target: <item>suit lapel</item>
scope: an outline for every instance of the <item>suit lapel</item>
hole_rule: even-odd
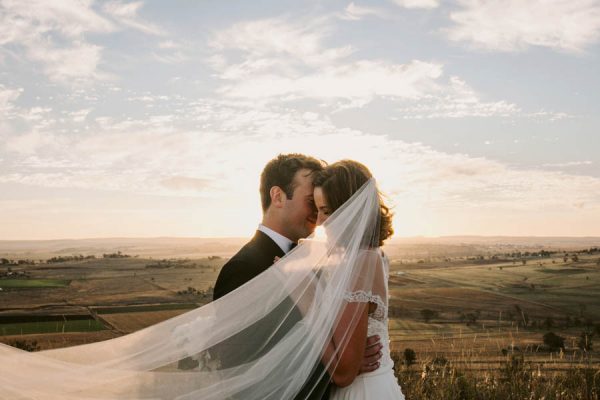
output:
[[[266,269],[268,267],[273,264],[275,257],[282,257],[286,254],[284,252],[268,235],[261,231],[257,230],[255,235],[252,240],[253,243],[260,257],[259,264]]]

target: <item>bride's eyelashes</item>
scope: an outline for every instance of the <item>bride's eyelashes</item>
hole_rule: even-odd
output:
[[[323,214],[323,215],[328,216],[332,213],[331,212],[328,208],[322,207],[318,210]]]

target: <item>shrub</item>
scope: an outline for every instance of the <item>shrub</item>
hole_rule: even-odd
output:
[[[552,332],[547,332],[549,333],[544,334],[543,339],[544,344],[549,347],[551,351],[562,349],[564,349],[564,342],[565,338],[559,336]]]
[[[416,353],[414,350],[410,348],[406,348],[404,351],[404,357],[405,365],[408,366],[413,365],[416,361],[417,358]]]
[[[40,346],[38,345],[37,341],[18,340],[14,340],[14,341],[7,343],[11,346],[23,350],[30,352],[32,352],[40,350]]]
[[[439,316],[439,313],[436,311],[428,309],[424,309],[420,311],[422,318],[426,321],[424,322],[429,322],[431,319],[436,318]]]

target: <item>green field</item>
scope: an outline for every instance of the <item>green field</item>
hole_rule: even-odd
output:
[[[0,288],[5,289],[24,289],[47,288],[52,288],[65,287],[69,286],[71,280],[57,279],[2,279],[0,282]]]
[[[88,319],[86,320],[47,321],[33,322],[25,322],[5,324],[0,324],[0,335],[19,335],[28,334],[51,333],[80,332],[93,332],[107,329],[101,323],[93,319]]]
[[[96,307],[92,308],[96,313],[101,314],[133,313],[134,312],[146,312],[189,309],[193,309],[198,307],[198,305],[193,303],[182,303],[180,304],[167,304],[145,305],[124,306],[112,307]]]

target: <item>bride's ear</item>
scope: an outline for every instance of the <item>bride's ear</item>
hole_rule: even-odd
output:
[[[275,186],[271,187],[270,192],[271,203],[274,207],[279,208],[283,207],[284,201],[287,197],[284,191],[278,186]]]

